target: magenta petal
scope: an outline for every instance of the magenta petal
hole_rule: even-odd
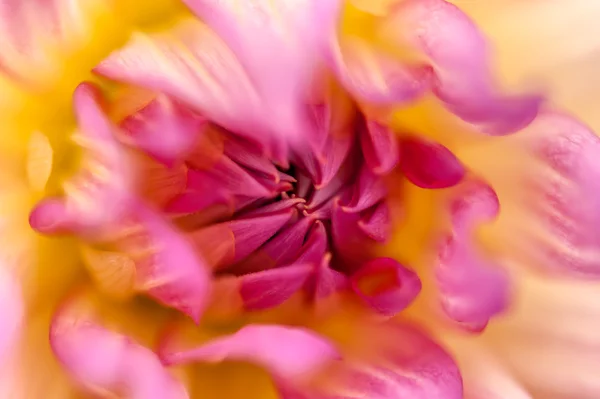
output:
[[[372,208],[362,213],[361,214],[361,218],[358,223],[358,226],[363,233],[371,239],[377,242],[384,243],[390,240],[392,233],[392,221],[389,206],[385,201],[382,201]]]
[[[378,312],[388,316],[394,316],[409,305],[416,297],[419,293],[421,289],[421,281],[415,272],[406,268],[391,258],[377,258],[363,265],[357,272],[353,274],[351,279],[352,289],[364,302]]]
[[[256,145],[239,138],[233,137],[231,135],[225,139],[224,148],[225,155],[237,163],[237,164],[254,171],[276,179],[278,176],[278,170],[271,161],[260,148]]]
[[[285,227],[252,255],[240,264],[235,266],[235,273],[243,272],[254,271],[289,264],[294,261],[304,244],[305,238],[315,221],[305,217]]]
[[[468,182],[460,191],[458,196],[451,204],[452,231],[440,244],[438,263],[435,272],[441,296],[442,308],[450,318],[462,324],[466,329],[478,332],[484,329],[490,318],[504,311],[510,301],[510,282],[508,274],[505,270],[477,253],[476,244],[472,240],[472,233],[477,224],[495,218],[499,208],[497,196],[490,187],[480,182]]]
[[[432,189],[445,188],[453,186],[459,183],[465,175],[465,168],[452,152],[440,144],[423,139],[417,138],[405,138],[400,142],[401,156],[400,169],[405,176],[414,184],[419,187]]]
[[[19,284],[15,277],[4,263],[0,269],[0,315],[2,319],[2,327],[0,331],[0,367],[3,363],[4,359],[17,342],[19,338],[25,312],[25,308],[21,289]]]
[[[186,399],[188,395],[183,386],[171,376],[154,353],[126,336],[107,330],[93,321],[63,310],[56,315],[52,324],[50,334],[50,342],[53,352],[74,380],[90,394],[99,394],[140,399]]]
[[[398,164],[399,158],[398,142],[395,134],[391,128],[374,121],[369,120],[360,130],[360,139],[363,155],[367,164],[375,174],[385,174],[389,172]]]
[[[215,189],[219,190],[224,190],[233,194],[258,197],[269,196],[271,192],[261,184],[246,170],[224,155],[213,167],[207,170],[199,170],[189,169],[188,174],[188,188],[192,190],[196,189],[200,190],[204,189],[207,184],[214,184]]]
[[[205,119],[199,117],[183,106],[165,96],[159,96],[142,109],[122,121],[121,127],[129,133],[128,138],[133,144],[159,161],[171,166],[176,161],[182,160],[190,151],[207,123]]]
[[[313,273],[313,267],[309,264],[296,264],[292,265],[245,275],[239,278],[241,281],[240,293],[244,302],[244,305],[247,310],[260,310],[275,307],[283,303],[296,293],[301,290],[307,280]]]
[[[149,259],[137,263],[137,284],[151,296],[160,302],[176,309],[191,317],[194,321],[198,322],[202,313],[205,309],[210,292],[210,282],[211,278],[209,268],[186,239],[185,235],[179,232],[160,216],[138,203],[137,209],[141,223],[145,227],[153,252]]]
[[[291,220],[295,212],[292,208],[261,216],[244,218],[230,221],[210,226],[192,233],[190,237],[213,266],[219,268],[230,266],[246,258],[259,248],[272,237]]]
[[[291,380],[313,374],[330,362],[336,360],[339,356],[338,352],[330,342],[314,333],[304,329],[272,325],[257,325],[245,326],[234,334],[215,339],[197,348],[188,350],[169,353],[167,348],[162,357],[167,364],[184,364],[192,362],[208,362],[215,363],[227,360],[236,361],[249,361],[261,366],[279,378]]]
[[[320,262],[314,264],[314,273],[312,277],[308,282],[305,288],[311,298],[315,300],[326,298],[339,291],[348,287],[348,280],[346,276],[330,267],[331,254],[325,254]]]
[[[600,183],[600,140],[597,135],[582,123],[567,115],[549,112],[541,115],[530,127],[532,131],[527,131],[523,138],[527,147],[534,155],[539,164],[525,171],[526,177],[522,183],[531,188],[527,193],[525,206],[529,215],[533,216],[531,224],[539,225],[541,229],[528,229],[529,226],[520,226],[529,235],[519,234],[516,237],[525,238],[516,244],[533,262],[548,272],[584,278],[598,278],[600,274]]]
[[[504,134],[516,131],[528,125],[537,115],[542,100],[538,95],[507,96],[497,93],[493,83],[486,40],[473,22],[456,6],[444,0],[409,0],[398,3],[387,24],[390,33],[402,42],[408,42],[430,58],[435,68],[434,92],[446,105],[450,110],[466,121],[479,125],[489,134]]]
[[[358,177],[358,181],[354,185],[354,189],[350,201],[343,206],[346,209],[353,212],[361,212],[376,204],[386,196],[388,191],[384,181],[378,176],[374,175],[368,167],[363,166]]]
[[[102,233],[104,229],[118,223],[129,210],[131,193],[133,189],[130,169],[120,144],[113,135],[116,129],[111,123],[100,107],[98,90],[89,83],[82,83],[76,89],[74,95],[75,111],[80,130],[74,139],[83,149],[82,166],[78,174],[64,185],[65,196],[63,200],[57,198],[42,201],[31,214],[30,221],[33,228],[43,233],[52,233],[75,232],[87,235],[97,235]]]
[[[304,244],[300,250],[298,256],[295,261],[297,263],[305,263],[318,264],[324,257],[327,251],[328,243],[327,236],[327,232],[322,222],[316,221],[308,235]]]
[[[333,206],[331,227],[331,231],[333,243],[336,253],[350,269],[367,260],[368,256],[368,245],[371,239],[359,228],[360,215],[355,213],[349,212],[342,207],[337,203]]]

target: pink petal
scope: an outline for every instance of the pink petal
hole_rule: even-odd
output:
[[[121,147],[114,137],[115,128],[110,122],[98,104],[98,93],[96,88],[87,82],[77,86],[74,96],[76,114],[81,132],[74,139],[84,148],[83,165],[77,176],[65,185],[65,199],[53,198],[44,200],[35,207],[30,216],[30,223],[33,228],[43,233],[53,233],[76,232],[88,235],[97,235],[102,233],[102,229],[119,222],[128,210],[132,188],[130,170]]]
[[[466,173],[465,168],[452,152],[440,144],[423,139],[417,138],[405,138],[400,142],[401,156],[400,169],[405,176],[414,184],[419,187],[433,189],[450,187],[459,183]]]
[[[234,334],[215,339],[197,348],[188,350],[172,352],[167,348],[161,357],[169,364],[186,364],[192,362],[207,362],[214,363],[228,360],[253,362],[263,367],[276,376],[288,380],[292,380],[314,374],[321,368],[338,358],[339,354],[332,344],[323,338],[307,330],[296,328],[273,325],[251,325],[244,327]]]
[[[365,40],[355,37],[345,38],[338,42],[337,39],[332,39],[326,54],[327,61],[334,72],[345,88],[355,97],[371,104],[386,105],[403,104],[415,100],[425,93],[432,85],[432,68],[425,65],[404,65],[393,57],[377,49]]]
[[[402,398],[419,399],[463,399],[463,393],[461,377],[458,368],[450,356],[424,333],[411,325],[397,322],[389,322],[361,330],[364,336],[370,339],[362,342],[373,356],[363,360],[356,359],[340,362],[327,374],[325,383],[315,388],[296,387],[288,381],[279,379],[278,384],[280,394],[283,399],[396,399]]]
[[[2,320],[2,327],[0,331],[0,365],[4,364],[4,360],[19,339],[25,313],[25,307],[20,286],[14,275],[10,272],[4,263],[0,268],[0,305]]]
[[[363,265],[357,272],[352,275],[351,282],[352,289],[364,302],[375,310],[387,316],[394,316],[409,305],[416,297],[419,293],[421,289],[421,283],[416,273],[411,270],[406,268],[391,258],[377,258]]]
[[[597,278],[600,274],[600,260],[598,256],[600,247],[599,229],[600,223],[600,138],[586,126],[567,115],[547,112],[541,115],[523,136],[524,144],[534,155],[539,163],[526,171],[522,184],[529,188],[525,193],[523,204],[529,215],[534,216],[529,225],[520,225],[514,238],[518,237],[517,247],[526,254],[528,262],[532,263],[549,272],[584,278]],[[533,226],[541,228],[528,230]]]
[[[310,218],[305,217],[294,223],[289,225],[281,230],[254,254],[240,264],[235,266],[235,273],[245,273],[253,271],[263,270],[278,266],[289,264],[297,257],[303,245],[307,235],[315,221]]]
[[[361,214],[361,218],[357,223],[359,228],[366,236],[375,241],[381,243],[386,243],[392,238],[392,222],[389,205],[386,201],[381,201],[370,209],[362,213]]]
[[[227,0],[216,2],[209,0],[185,0],[186,4],[221,37],[234,52],[254,83],[256,90],[269,114],[263,116],[268,118],[280,135],[290,135],[300,138],[308,124],[303,105],[316,71],[319,49],[333,32],[340,2],[339,0],[289,0],[274,2],[267,0],[260,0],[249,3]]]
[[[160,302],[176,309],[191,317],[194,321],[198,322],[202,313],[205,309],[210,292],[210,284],[211,276],[209,268],[186,239],[185,235],[179,232],[160,216],[139,203],[136,207],[141,222],[145,229],[148,237],[151,254],[145,256],[143,260],[137,261],[137,284],[151,296]]]
[[[206,125],[206,121],[193,113],[189,109],[165,96],[159,96],[146,106],[121,122],[121,127],[129,133],[127,139],[134,145],[152,156],[159,161],[169,165],[184,158],[196,142],[199,134]]]
[[[246,310],[260,310],[275,307],[283,303],[293,295],[301,290],[307,280],[313,273],[313,267],[309,264],[297,264],[250,274],[240,277],[240,293],[244,302]]]
[[[366,162],[370,169],[376,174],[385,174],[390,172],[399,162],[399,155],[398,144],[395,132],[388,127],[372,120],[368,120],[364,126],[360,129],[360,140],[362,152]]]
[[[320,262],[313,264],[314,270],[312,278],[307,282],[307,286],[305,288],[309,295],[309,297],[315,300],[326,298],[335,293],[348,287],[346,275],[334,270],[330,267],[331,257],[331,253],[326,253],[323,257]]]
[[[354,185],[354,189],[350,201],[343,206],[346,210],[354,212],[361,212],[371,207],[376,204],[386,196],[388,191],[383,179],[378,176],[374,175],[368,167],[363,166],[358,177],[358,181]]]
[[[327,232],[322,222],[316,221],[313,226],[306,239],[304,244],[301,249],[298,256],[295,260],[295,263],[304,263],[319,264],[324,257],[328,248],[328,237]]]
[[[434,91],[450,110],[465,121],[479,125],[489,134],[506,134],[520,129],[528,125],[536,116],[542,100],[538,95],[508,96],[499,94],[493,84],[486,40],[472,21],[456,6],[444,0],[407,0],[397,4],[382,31],[401,42],[410,44],[430,58],[435,70]]]
[[[239,165],[264,175],[278,179],[278,171],[273,163],[258,146],[235,137],[230,134],[226,139],[224,145],[224,151],[226,156],[227,156]]]
[[[337,203],[333,206],[331,230],[333,244],[337,254],[344,262],[346,267],[350,269],[354,268],[368,259],[369,246],[370,238],[359,228],[360,215],[358,214],[349,212],[342,207]]]
[[[50,333],[50,343],[55,355],[75,381],[90,394],[103,396],[112,395],[140,399],[183,399],[188,397],[184,387],[170,375],[153,352],[135,342],[128,337],[106,329],[87,316],[78,314],[69,309],[62,309],[53,320]]]
[[[284,209],[285,210],[267,215],[234,220],[204,228],[191,234],[192,240],[205,256],[211,265],[216,268],[224,268],[242,260],[251,254],[277,233],[291,219],[295,212],[294,210]]]
[[[511,286],[508,273],[503,269],[477,252],[476,243],[472,242],[473,230],[477,224],[495,218],[499,209],[498,200],[493,190],[483,183],[471,181],[465,184],[450,206],[452,228],[452,232],[445,237],[440,244],[438,261],[435,272],[441,295],[441,305],[446,314],[455,321],[461,323],[467,330],[482,331],[490,319],[505,310],[509,303]]]
[[[246,170],[224,155],[213,167],[207,170],[198,170],[190,169],[188,173],[188,188],[192,190],[196,189],[201,190],[208,184],[213,184],[216,189],[221,189],[233,194],[260,197],[267,196],[272,193],[261,184]]]

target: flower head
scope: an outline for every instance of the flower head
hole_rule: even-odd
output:
[[[0,355],[16,340],[21,323],[42,324],[46,337],[34,336],[58,363],[66,397],[80,392],[98,397],[152,398],[239,397],[243,378],[219,384],[215,373],[260,370],[268,376],[270,394],[286,399],[393,398],[454,399],[506,394],[527,395],[482,343],[519,303],[517,293],[529,264],[540,273],[580,278],[597,278],[597,153],[600,141],[585,125],[545,104],[539,94],[505,92],[493,77],[488,42],[462,9],[444,0],[408,0],[370,3],[336,0],[213,0],[161,1],[143,12],[131,2],[62,3],[46,2],[48,13],[37,13],[14,1],[21,28],[6,23],[10,45],[1,60],[18,106],[6,104],[4,120],[28,138],[9,141],[17,151],[13,165],[25,161],[27,181],[11,169],[5,184],[18,199],[25,198],[29,227],[11,227],[25,253],[37,253],[40,260],[21,258],[43,270],[43,262],[52,262],[56,280],[22,275],[38,284],[31,291],[8,271],[0,283],[8,328],[0,337]],[[81,57],[107,26],[115,29],[114,38],[97,45],[93,61],[70,67],[70,57]],[[42,245],[67,249],[72,267],[63,269]],[[18,72],[24,62],[39,62],[40,77]],[[53,288],[44,305],[38,296],[47,280]],[[43,31],[30,24],[47,15]],[[505,151],[500,163],[484,158]],[[248,389],[262,397],[257,379]],[[65,104],[72,101],[73,123]],[[482,357],[463,355],[475,349]]]

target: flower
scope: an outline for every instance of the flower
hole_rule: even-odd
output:
[[[0,296],[6,328],[0,336],[1,388],[6,397],[74,397],[81,394],[103,397],[151,398],[236,397],[329,398],[596,397],[594,378],[579,378],[545,363],[576,361],[575,373],[592,358],[579,347],[596,343],[579,328],[583,314],[594,311],[585,294],[597,276],[597,190],[599,138],[586,126],[542,100],[541,94],[504,91],[492,75],[488,42],[462,9],[444,0],[407,0],[392,2],[186,0],[157,2],[142,10],[137,3],[36,1],[6,3],[2,20],[8,46],[1,57],[8,99],[2,103],[6,136],[3,181],[6,207]],[[537,339],[548,345],[549,361],[525,367],[520,352],[539,358]],[[49,372],[25,385],[32,360]],[[570,326],[549,328],[546,317],[574,318]]]

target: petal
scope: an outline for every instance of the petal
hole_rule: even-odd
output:
[[[186,4],[221,37],[234,52],[252,79],[265,107],[270,110],[269,115],[271,122],[280,135],[292,135],[299,138],[308,122],[302,106],[315,73],[319,48],[323,45],[327,37],[333,33],[340,1],[336,0],[289,0],[274,2],[267,0],[260,0],[249,3],[240,3],[235,0],[228,0],[217,2],[206,0],[185,0]],[[286,131],[280,130],[286,127],[291,130]],[[276,53],[278,57],[271,57]]]
[[[354,185],[352,196],[348,204],[343,206],[345,209],[352,212],[361,212],[375,205],[387,195],[387,188],[383,180],[378,176],[374,175],[368,167],[363,166],[358,177],[357,181]]]
[[[385,174],[389,172],[398,164],[399,158],[398,142],[392,129],[375,121],[370,120],[365,124],[360,131],[360,141],[363,155],[368,166],[375,174]]]
[[[0,304],[2,320],[2,328],[0,332],[0,365],[3,365],[6,357],[20,336],[19,332],[22,326],[25,310],[21,289],[19,284],[15,278],[5,265],[0,266]]]
[[[91,394],[103,396],[111,395],[145,399],[171,398],[178,399],[189,398],[183,386],[170,375],[153,352],[138,344],[128,337],[111,331],[103,327],[88,316],[78,314],[67,308],[60,311],[53,320],[50,333],[50,341],[54,353],[75,381]]]
[[[279,231],[294,216],[295,210],[285,209],[284,210],[263,216],[234,220],[207,227],[192,233],[190,238],[202,252],[212,266],[216,268],[224,268],[242,260],[254,252]]]
[[[298,221],[285,227],[252,255],[241,264],[235,266],[235,273],[241,273],[269,269],[273,267],[280,266],[288,264],[296,259],[303,245],[307,235],[315,221],[310,218],[305,217]]]
[[[385,201],[380,201],[379,203],[361,214],[361,218],[357,223],[358,226],[361,232],[374,241],[381,243],[386,243],[392,238],[392,222],[390,206]]]
[[[313,267],[309,264],[297,264],[250,274],[240,277],[240,292],[244,305],[247,310],[259,310],[271,308],[279,305],[288,300],[291,296],[300,291],[305,284],[307,280],[313,273]]]
[[[431,87],[432,75],[432,67],[424,65],[405,65],[391,56],[376,48],[365,40],[357,37],[348,37],[339,41],[332,39],[326,54],[327,59],[330,66],[344,87],[355,97],[370,104],[383,105],[395,105],[404,104],[417,99]]]
[[[389,322],[360,329],[363,344],[368,346],[369,357],[363,358],[359,357],[339,362],[323,376],[324,381],[315,387],[300,389],[294,387],[288,381],[282,380],[279,384],[282,397],[286,399],[395,399],[399,398],[422,399],[463,399],[463,393],[461,377],[458,368],[450,356],[421,330],[408,324],[396,322]],[[369,342],[364,341],[365,336],[369,336]]]
[[[318,264],[325,256],[328,246],[328,237],[326,229],[322,222],[316,221],[313,226],[306,239],[304,244],[300,250],[298,256],[295,260],[296,263],[305,263]]]
[[[363,265],[357,272],[352,275],[351,282],[352,291],[368,305],[378,312],[388,316],[394,316],[409,305],[416,297],[419,293],[421,289],[421,282],[415,272],[406,268],[391,258],[377,258]]]
[[[494,219],[499,209],[498,199],[494,191],[488,186],[480,182],[471,181],[463,185],[450,205],[452,230],[440,243],[437,264],[435,274],[440,291],[442,308],[451,319],[462,324],[467,330],[478,331],[483,330],[491,317],[495,316],[505,310],[509,303],[511,285],[507,271],[477,252],[475,245],[471,240],[471,235],[476,224]]]
[[[532,264],[547,272],[585,278],[598,277],[600,273],[598,229],[600,225],[600,205],[598,201],[600,188],[600,139],[588,128],[569,116],[556,113],[547,113],[540,116],[522,137],[522,145],[535,156],[536,163],[520,171],[519,182],[528,189],[518,198],[524,212],[523,216],[534,217],[529,223],[518,223],[512,233],[512,238],[507,234],[506,241],[513,244],[515,249],[525,255],[524,259],[528,264]]]
[[[340,206],[339,201],[334,204],[332,215],[332,226],[331,231],[333,243],[337,254],[344,261],[345,267],[352,269],[368,259],[368,253],[370,238],[359,228],[360,215],[355,213],[351,213],[345,210]]]
[[[538,95],[508,96],[498,94],[493,84],[486,41],[479,30],[473,23],[458,7],[443,0],[407,0],[397,4],[381,31],[402,43],[410,44],[430,58],[435,70],[434,92],[452,112],[466,121],[478,125],[489,134],[504,134],[516,131],[528,125],[536,116],[542,100]]]
[[[186,239],[185,235],[179,232],[159,215],[139,203],[136,208],[141,222],[146,231],[149,242],[148,248],[143,248],[150,253],[145,253],[137,262],[137,283],[138,287],[160,302],[176,309],[191,317],[194,321],[198,322],[201,314],[205,309],[210,292],[210,284],[211,276],[209,268]],[[143,250],[136,247],[138,251]]]
[[[172,352],[167,349],[161,356],[167,364],[186,364],[192,362],[207,362],[214,363],[229,360],[247,361],[255,363],[263,367],[279,378],[291,380],[313,375],[321,368],[338,358],[339,354],[333,344],[316,334],[304,329],[272,325],[256,325],[245,326],[234,334],[215,339],[193,349]]]
[[[159,96],[146,106],[121,122],[121,127],[128,132],[127,140],[159,161],[171,166],[176,161],[183,160],[197,140],[206,124],[205,120],[194,114],[183,106],[165,96]]]
[[[151,36],[139,33],[134,34],[129,42],[124,48],[113,53],[96,67],[96,72],[109,78],[145,87],[165,93],[186,103],[207,118],[233,131],[248,133],[252,138],[256,129],[263,130],[263,123],[260,119],[261,101],[250,79],[234,54],[216,34],[200,22],[192,20],[185,20],[169,31],[155,34]]]
[[[465,168],[452,152],[440,144],[419,138],[405,138],[400,142],[401,155],[400,170],[411,182],[419,187],[433,189],[450,187],[459,183],[466,173]]]
[[[106,117],[98,104],[96,87],[86,83],[77,87],[74,95],[75,109],[81,132],[73,138],[84,150],[83,164],[81,170],[75,178],[64,185],[65,199],[52,198],[41,202],[30,214],[30,223],[34,229],[44,233],[76,232],[91,235],[101,234],[103,229],[118,222],[128,210],[132,188],[130,169],[119,144],[114,137],[115,128]]]

